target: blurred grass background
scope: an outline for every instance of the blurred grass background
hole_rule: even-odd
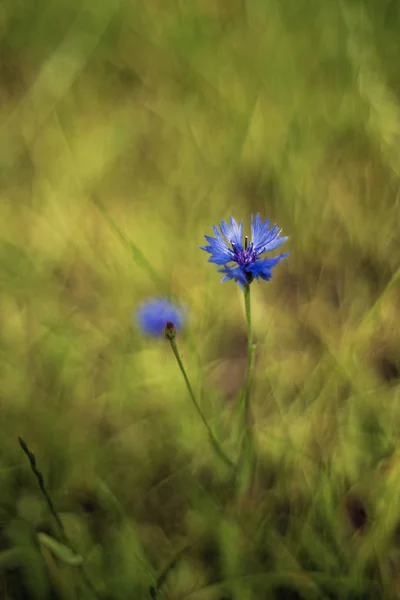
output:
[[[397,598],[400,593],[400,532],[398,458],[399,404],[400,108],[399,42],[400,6],[397,1],[238,0],[142,1],[3,0],[0,6],[0,403],[2,431],[0,462],[0,598],[92,598],[73,567],[64,564],[37,541],[36,532],[54,533],[54,525],[17,438],[24,438],[33,452],[71,540],[84,557],[86,571],[101,598],[146,598],[165,567],[176,559],[160,590],[159,597],[181,599]],[[191,309],[190,324],[178,343],[207,417],[229,453],[234,457],[233,408],[244,380],[246,345],[243,298],[234,283],[224,284],[199,247],[213,225],[232,215],[249,226],[250,214],[257,212],[282,226],[291,255],[275,271],[271,283],[251,286],[257,351],[254,392],[255,428],[261,451],[257,492],[238,507],[226,474],[216,463],[166,342],[144,339],[132,322],[132,310],[147,297],[172,294]]]

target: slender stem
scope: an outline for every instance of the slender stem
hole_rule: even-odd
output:
[[[244,400],[244,418],[246,427],[250,426],[251,414],[250,399],[251,379],[253,367],[254,353],[253,337],[251,315],[250,285],[245,285],[244,290],[245,308],[247,328],[248,344],[248,359],[246,377]]]
[[[254,452],[254,439],[252,423],[252,415],[250,399],[251,393],[252,374],[254,362],[254,356],[255,346],[253,342],[253,336],[251,314],[251,304],[250,285],[245,285],[244,289],[245,311],[246,317],[248,344],[248,355],[244,395],[242,408],[243,428],[243,444],[239,459],[239,463],[243,468],[243,460],[249,469],[250,479],[252,475]]]
[[[170,339],[169,341],[183,376],[191,398],[197,411],[207,430],[211,444],[218,455],[230,468],[235,470],[236,466],[223,451],[219,443],[215,437],[198,403],[192,387],[191,385],[179,353],[175,339]]]
[[[55,508],[52,500],[45,486],[43,476],[36,466],[36,458],[34,454],[30,451],[25,441],[20,437],[18,437],[19,443],[29,460],[31,468],[37,479],[39,487],[47,503],[49,509],[57,524],[59,530],[59,534],[62,541],[67,544],[69,543],[66,534],[64,527],[60,518]]]

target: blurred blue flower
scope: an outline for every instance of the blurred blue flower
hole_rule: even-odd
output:
[[[247,235],[243,246],[242,242],[243,230],[243,222],[238,225],[234,218],[230,217],[230,228],[224,220],[219,226],[220,232],[214,224],[213,229],[216,237],[204,236],[209,245],[199,247],[212,255],[209,261],[222,267],[217,270],[225,275],[220,282],[231,280],[238,282],[241,288],[256,279],[270,280],[272,276],[272,268],[290,253],[284,253],[272,258],[260,258],[264,253],[274,250],[284,243],[289,238],[280,236],[281,230],[275,225],[270,229],[270,220],[261,222],[259,213],[251,220],[251,230],[252,238],[249,245]]]
[[[144,302],[137,311],[136,316],[140,329],[146,334],[158,337],[164,336],[167,325],[169,329],[173,329],[177,330],[181,329],[184,323],[184,310],[174,305],[168,300],[164,298],[157,298]]]

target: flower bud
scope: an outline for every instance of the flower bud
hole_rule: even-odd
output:
[[[166,338],[171,341],[172,340],[176,337],[176,329],[173,323],[169,321],[168,321],[165,327],[165,332],[164,330],[165,336]]]

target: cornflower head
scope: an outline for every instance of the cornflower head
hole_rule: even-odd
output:
[[[220,232],[214,224],[213,227],[215,238],[205,235],[208,245],[199,247],[211,255],[208,261],[216,264],[222,268],[217,270],[225,275],[220,282],[235,280],[241,287],[247,286],[255,279],[262,279],[269,281],[272,276],[272,268],[276,265],[290,253],[284,253],[272,258],[260,258],[264,253],[272,251],[282,245],[289,238],[280,236],[281,230],[275,224],[271,229],[269,219],[262,222],[258,213],[255,218],[251,217],[251,242],[246,235],[243,246],[243,221],[238,225],[234,218],[230,217],[230,226],[223,220],[219,226]]]
[[[136,316],[139,326],[143,333],[155,337],[159,337],[164,336],[168,339],[174,339],[176,332],[183,327],[185,320],[185,315],[183,309],[173,304],[165,298],[156,298],[145,302],[137,310]]]

